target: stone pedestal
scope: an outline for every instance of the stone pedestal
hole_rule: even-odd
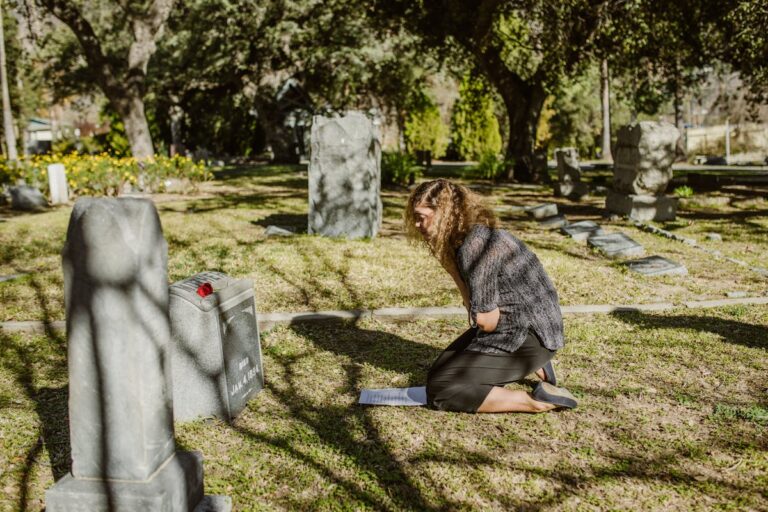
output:
[[[170,334],[168,318],[167,249],[157,213],[151,201],[131,198],[83,198],[76,203],[71,216],[63,253],[64,286],[67,323],[69,385],[69,414],[72,466],[71,475],[59,481],[46,493],[47,511],[193,511],[203,497],[202,464],[199,456],[176,452],[173,430],[170,359]]]
[[[173,344],[173,375],[174,421],[183,421],[212,416],[231,421],[244,409],[248,401],[263,388],[264,382],[253,286],[250,281],[234,279],[220,272],[203,272],[170,286],[170,315]],[[212,293],[203,297],[196,292],[207,283],[211,285]]]
[[[608,211],[624,215],[634,220],[645,221],[658,221],[675,220],[678,201],[677,197],[669,196],[635,195],[618,193],[614,191],[609,191],[606,200],[606,208]]]
[[[375,238],[381,225],[382,207],[380,196],[380,166],[381,154],[379,128],[361,112],[352,112],[342,117],[314,116],[311,131],[311,155],[309,169],[309,206],[308,233],[332,237],[361,238]]]
[[[52,164],[47,167],[51,204],[65,204],[69,202],[69,192],[65,168],[63,164]]]

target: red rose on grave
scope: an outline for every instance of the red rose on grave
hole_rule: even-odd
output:
[[[202,284],[197,288],[197,294],[202,297],[207,297],[207,296],[212,294],[214,290],[211,284],[207,282],[206,282]]]

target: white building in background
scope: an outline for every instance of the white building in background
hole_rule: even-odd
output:
[[[23,137],[24,145],[23,151],[25,155],[46,153],[50,151],[53,143],[53,127],[50,120],[39,118],[31,118],[27,126],[24,131]]]

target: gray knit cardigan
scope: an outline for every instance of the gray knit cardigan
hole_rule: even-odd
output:
[[[547,349],[556,350],[564,346],[563,323],[556,290],[537,257],[523,242],[504,230],[489,228],[483,225],[474,225],[456,253],[458,268],[470,292],[472,318],[478,313],[493,311],[497,306],[500,310],[499,323],[493,332],[488,333],[478,330],[478,335],[466,349],[487,353],[504,354],[514,352],[523,344],[530,328]]]

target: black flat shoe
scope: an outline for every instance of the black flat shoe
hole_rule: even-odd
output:
[[[557,378],[551,359],[541,368],[545,374],[545,382],[552,384],[553,386],[557,386]]]
[[[539,382],[533,390],[532,394],[533,398],[537,401],[553,404],[559,407],[572,409],[577,406],[577,402],[574,396],[569,391],[564,388],[557,387],[547,382]]]

